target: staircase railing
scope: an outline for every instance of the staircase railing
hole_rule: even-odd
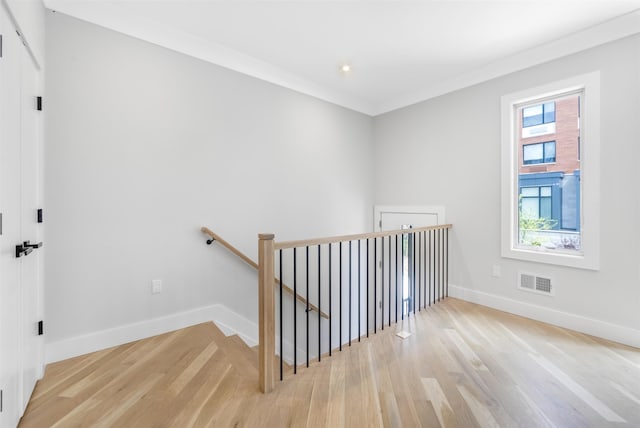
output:
[[[276,243],[274,234],[259,234],[259,382],[262,392],[269,392],[274,388],[276,376],[276,344],[279,352],[279,379],[284,380],[283,360],[291,360],[293,374],[297,373],[299,361],[309,366],[311,360],[320,360],[324,356],[362,339],[413,314],[448,296],[448,274],[449,232],[452,224],[427,227]],[[299,313],[295,304],[285,305],[283,297],[284,286],[274,289],[272,279],[276,275],[294,286],[292,294],[306,297],[306,311]],[[310,317],[311,306],[309,300],[317,302],[317,316]],[[322,307],[328,312],[326,319],[320,316]],[[304,324],[305,330],[299,331],[298,323]],[[276,307],[276,289],[278,298]],[[299,360],[299,354],[305,356]]]
[[[259,270],[258,264],[234,246],[207,227],[202,227],[200,230],[211,238],[206,241],[207,245],[211,245],[214,241],[220,244],[247,264],[257,270]],[[302,296],[293,292],[293,290],[287,285],[283,283],[281,288],[284,292],[293,296],[295,294],[298,301],[303,304],[308,306],[309,310],[317,312],[324,318],[328,318],[328,314],[321,312],[317,306],[310,303]],[[276,286],[280,285],[281,283],[279,278],[275,277],[272,279]]]

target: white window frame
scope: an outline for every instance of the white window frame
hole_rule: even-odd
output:
[[[502,138],[501,165],[501,253],[502,257],[599,271],[600,265],[600,99],[600,72],[596,71],[537,87],[505,95],[501,98]],[[518,148],[516,136],[520,131],[517,127],[518,106],[539,100],[551,99],[573,91],[583,91],[580,101],[581,155],[581,214],[580,218],[581,244],[580,252],[524,247],[517,246],[518,226],[518,167]]]

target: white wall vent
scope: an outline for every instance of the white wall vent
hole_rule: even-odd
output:
[[[551,278],[529,273],[520,272],[518,278],[518,288],[528,291],[549,295],[555,295],[554,290],[552,284],[553,282]]]

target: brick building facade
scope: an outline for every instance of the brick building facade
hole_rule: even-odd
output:
[[[521,207],[520,215],[528,218],[549,220],[546,227],[559,231],[580,231],[580,137],[579,96],[575,95],[535,105],[530,105],[520,109],[518,135],[519,194]]]

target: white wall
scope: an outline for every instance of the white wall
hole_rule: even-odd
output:
[[[256,274],[219,246],[207,247],[198,227],[206,224],[255,259],[258,232],[273,232],[282,240],[371,230],[372,205],[446,205],[448,222],[453,223],[450,274],[453,292],[472,300],[621,340],[640,330],[639,200],[634,167],[639,154],[634,128],[639,112],[640,39],[635,36],[408,107],[374,119],[63,15],[47,13],[46,125],[47,129],[45,222],[47,343],[222,303],[250,321],[256,321]],[[602,71],[602,270],[594,272],[500,258],[500,96],[592,70]],[[551,275],[557,281],[555,298],[517,291],[515,284],[518,269]],[[150,295],[150,280],[163,279],[164,293]],[[502,278],[491,277],[493,264],[502,266]]]
[[[255,320],[257,309],[257,274],[219,246],[206,246],[199,228],[206,225],[257,260],[257,233],[272,232],[281,240],[371,230],[373,198],[372,118],[56,13],[47,13],[46,124],[47,128],[46,175],[46,310],[48,343],[221,302],[249,320]],[[151,279],[163,279],[163,293],[151,295]]]
[[[458,295],[493,306],[640,346],[640,220],[637,163],[640,156],[637,132],[639,115],[640,38],[636,36],[605,45],[376,117],[374,124],[376,171],[376,204],[414,205],[419,204],[446,205],[448,222],[453,224],[450,282],[462,288],[452,290]],[[601,146],[601,270],[597,272],[503,259],[500,255],[500,96],[594,70],[602,70]],[[517,270],[550,275],[555,279],[556,297],[542,296],[516,290]],[[492,278],[492,264],[502,267],[502,278]]]
[[[38,67],[42,69],[44,66],[45,25],[44,21],[46,12],[42,0],[2,0],[6,5],[17,27],[26,43],[29,50]]]

